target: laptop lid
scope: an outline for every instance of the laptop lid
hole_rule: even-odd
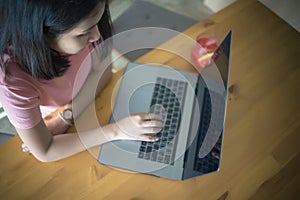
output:
[[[183,176],[182,180],[188,179],[210,173],[218,171],[220,166],[221,158],[221,150],[219,150],[219,158],[212,156],[211,151],[214,150],[214,145],[219,142],[222,147],[224,132],[224,128],[226,109],[229,76],[230,64],[230,56],[231,44],[232,30],[227,35],[214,54],[213,58],[215,61],[213,67],[219,71],[219,75],[221,79],[213,81],[222,82],[224,91],[216,89],[221,93],[220,99],[222,97],[222,105],[217,109],[224,109],[220,111],[221,115],[221,121],[223,129],[218,133],[217,138],[216,135],[210,136],[207,134],[203,140],[203,136],[200,137],[200,133],[203,128],[201,125],[197,126],[192,126],[196,123],[200,123],[199,116],[195,116],[198,112],[193,112],[191,127],[190,129],[189,142],[190,144],[186,152],[185,157],[185,162]],[[210,72],[206,72],[204,71],[200,77],[199,75],[198,87],[202,87],[204,86],[213,90],[215,87],[210,87],[206,82],[212,81],[209,79],[214,79],[217,77],[211,75]],[[201,102],[196,105],[194,109],[202,111],[202,101],[203,95],[198,92],[197,95],[198,101],[194,102]],[[211,162],[210,167],[201,167],[207,162]],[[212,137],[217,139],[211,140]],[[204,76],[209,75],[209,78]],[[221,141],[218,141],[219,137]]]

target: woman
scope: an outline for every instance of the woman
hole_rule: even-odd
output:
[[[99,69],[84,62],[85,57],[105,40],[112,36],[112,32],[108,4],[107,0],[20,0],[11,0],[0,4],[0,28],[1,32],[0,47],[0,100],[11,122],[15,127],[20,137],[26,146],[37,159],[43,162],[49,162],[59,160],[71,156],[88,148],[114,140],[137,140],[156,141],[157,137],[149,135],[158,133],[162,127],[162,117],[152,114],[143,113],[130,116],[115,123],[80,133],[80,137],[76,134],[63,134],[73,122],[72,105],[82,111],[89,102],[86,98],[86,89],[89,82],[96,79],[94,71],[102,71],[102,77],[97,89],[98,94],[111,77],[111,68]],[[74,95],[73,90],[77,73],[80,73],[79,89]],[[110,57],[110,48],[101,50],[101,57]],[[57,109],[63,110],[57,114],[49,116]],[[85,147],[82,143],[82,139],[84,144],[89,144]]]

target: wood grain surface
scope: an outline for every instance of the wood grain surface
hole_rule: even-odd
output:
[[[300,34],[256,0],[240,0],[230,6],[188,29],[184,33],[194,39],[203,32],[212,32],[219,38],[223,38],[229,30],[233,30],[230,82],[230,92],[228,99],[226,123],[221,168],[219,172],[185,181],[173,181],[141,174],[126,172],[98,164],[95,158],[98,152],[98,148],[84,152],[58,162],[50,163],[41,163],[28,154],[21,152],[21,142],[18,136],[0,146],[0,199],[6,200],[17,199],[116,199],[130,199],[134,200],[151,199],[235,199],[239,200],[246,199],[256,200],[265,199],[300,199],[300,94]],[[116,73],[108,85],[95,101],[95,107],[91,106],[86,110],[95,109],[101,126],[108,122],[118,81],[122,78],[123,69]],[[159,63],[178,69],[193,70],[190,64],[179,56],[162,50],[154,50],[135,61],[139,63]],[[176,45],[180,48],[180,42],[175,38],[163,45]],[[82,114],[81,118],[88,118],[87,111]]]

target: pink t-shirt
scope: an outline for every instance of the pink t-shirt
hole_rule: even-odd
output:
[[[58,108],[67,104],[76,96],[91,70],[91,61],[89,52],[93,49],[93,45],[90,45],[76,55],[69,56],[70,66],[63,76],[48,80],[37,80],[20,69],[17,63],[10,61],[7,55],[3,58],[8,61],[8,67],[11,75],[5,75],[0,69],[0,101],[11,123],[16,127],[22,129],[26,129],[31,128],[38,124],[42,118],[50,114]],[[78,87],[73,90],[75,80]],[[80,75],[76,77],[77,73]]]

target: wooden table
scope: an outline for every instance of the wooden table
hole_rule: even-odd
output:
[[[10,200],[15,199],[126,199],[262,199],[300,199],[300,193],[300,102],[300,68],[299,64],[300,50],[300,34],[261,4],[255,0],[240,0],[227,8],[202,21],[184,32],[193,38],[206,31],[213,32],[218,38],[223,38],[229,30],[233,30],[230,83],[232,91],[228,103],[222,164],[220,172],[185,181],[173,181],[146,175],[122,172],[100,164],[86,151],[61,161],[52,163],[41,163],[28,154],[21,152],[21,140],[17,137],[0,146],[0,199]],[[122,74],[121,72],[115,75],[110,83],[96,100],[96,108],[101,124],[107,124],[110,114],[112,89]],[[142,63],[155,62],[183,69],[189,68],[190,64],[169,53],[154,50],[136,61]]]

